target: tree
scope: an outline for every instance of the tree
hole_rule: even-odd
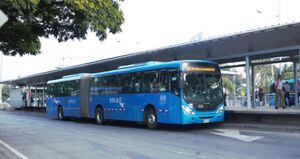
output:
[[[23,55],[27,54],[34,55],[39,54],[41,45],[38,37],[45,37],[54,36],[59,42],[66,41],[70,39],[79,39],[77,40],[86,39],[87,31],[95,32],[100,41],[106,39],[108,33],[114,34],[121,31],[121,26],[124,21],[123,14],[119,6],[120,0],[0,0],[0,9],[9,16],[9,20],[0,30],[0,50],[6,55]]]
[[[233,84],[234,86],[233,82],[228,78],[230,77],[227,77],[223,76],[222,78],[223,86],[225,89],[231,93],[234,91],[234,87]]]
[[[263,92],[270,92],[270,85],[274,77],[272,77],[272,66],[270,65],[257,65],[259,66],[255,66],[255,87],[257,88],[261,88],[265,91]],[[279,72],[279,69],[277,67],[273,66],[273,71],[274,71],[276,75],[277,73],[275,72]]]
[[[8,99],[9,97],[10,90],[8,85],[3,85],[2,88],[2,100],[4,101]]]

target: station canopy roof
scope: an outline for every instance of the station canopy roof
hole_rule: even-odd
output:
[[[300,23],[293,23],[263,28],[254,30],[216,37],[199,41],[194,41],[170,46],[151,50],[134,53],[116,57],[96,61],[64,68],[40,73],[12,80],[2,81],[1,84],[17,85],[21,86],[39,84],[45,83],[49,80],[60,78],[63,76],[78,73],[91,73],[105,71],[115,69],[120,66],[151,61],[168,61],[179,60],[196,59],[211,60],[221,64],[225,63],[245,61],[245,57],[249,56],[251,60],[286,56],[299,58],[300,40]]]

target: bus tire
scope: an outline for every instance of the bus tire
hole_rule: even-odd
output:
[[[104,123],[104,118],[103,109],[102,111],[101,107],[97,107],[95,113],[95,123],[98,125],[103,125]]]
[[[62,106],[59,106],[57,112],[57,118],[60,120],[64,120],[64,115]]]
[[[146,127],[153,130],[158,129],[157,115],[155,110],[151,108],[151,109],[146,110],[145,115],[145,121]]]

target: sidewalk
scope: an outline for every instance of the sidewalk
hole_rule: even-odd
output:
[[[229,128],[246,129],[255,130],[268,131],[281,132],[300,133],[300,107],[292,107],[284,109],[275,109],[274,107],[262,106],[257,107],[249,109],[247,107],[237,106],[229,106],[225,108],[225,120],[224,127]]]
[[[300,106],[296,107],[288,107],[284,109],[276,109],[273,107],[265,106],[261,106],[249,109],[247,107],[243,106],[228,106],[224,109],[228,112],[243,113],[248,114],[296,114],[300,115]]]

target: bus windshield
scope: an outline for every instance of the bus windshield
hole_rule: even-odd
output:
[[[222,95],[223,95],[222,90],[221,79],[221,75],[217,73],[210,74],[198,73],[194,73],[196,72],[192,73],[188,73],[184,74],[184,78],[185,82],[183,91],[184,93],[184,97],[185,101],[190,103],[194,103],[196,102],[199,108],[203,108],[212,106],[214,107],[221,103],[223,98]],[[210,108],[205,108],[208,109]]]

